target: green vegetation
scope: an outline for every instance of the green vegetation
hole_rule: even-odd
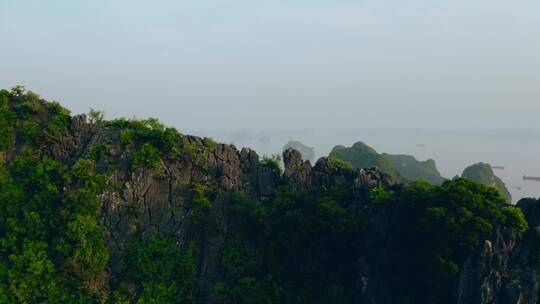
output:
[[[198,227],[201,232],[207,232],[213,229],[216,221],[212,212],[211,196],[214,196],[214,191],[211,186],[200,184],[193,184],[191,191],[192,195],[191,204],[191,208],[192,214],[191,221],[194,225]]]
[[[380,186],[376,186],[371,188],[368,190],[368,197],[369,201],[377,205],[381,205],[385,203],[390,199],[391,195],[391,193]]]
[[[126,146],[133,145],[137,146],[146,143],[150,143],[162,153],[166,154],[174,152],[180,138],[180,135],[176,129],[166,127],[156,119],[152,118],[144,120],[132,119],[133,120],[119,119],[105,122],[106,126],[122,130],[121,139],[121,143]]]
[[[142,144],[140,148],[135,152],[132,159],[132,163],[134,167],[155,168],[159,164],[161,155],[160,151],[156,148],[150,143],[146,142],[146,143]]]
[[[283,172],[283,170],[281,166],[281,157],[278,153],[270,156],[263,156],[263,158],[260,162],[261,166],[269,168],[274,170],[279,173],[280,176]]]
[[[53,103],[52,106],[53,106],[52,111],[52,116],[47,127],[51,139],[56,140],[62,135],[63,135],[71,121],[71,117],[69,111],[65,109],[58,103]]]
[[[204,145],[183,140],[181,135],[176,129],[166,127],[156,119],[152,118],[144,120],[134,119],[128,120],[123,118],[110,121],[101,121],[100,124],[110,128],[115,128],[121,130],[120,137],[120,144],[125,148],[130,148],[136,150],[133,154],[132,161],[133,168],[148,167],[153,167],[159,163],[157,156],[162,159],[183,159],[192,163],[198,166],[204,171],[208,171],[208,165],[204,155]],[[211,139],[207,139],[204,144],[210,147],[213,143]]]
[[[213,293],[217,303],[350,303],[359,290],[355,290],[356,260],[364,247],[365,220],[360,212],[349,210],[351,194],[343,184],[339,183],[320,195],[315,195],[305,192],[292,192],[285,189],[281,190],[274,199],[264,203],[250,202],[243,194],[234,194],[230,209],[232,233],[225,249],[224,262],[225,269],[224,280],[214,286]]]
[[[490,237],[496,226],[506,227],[521,235],[528,229],[521,210],[503,203],[504,199],[493,189],[465,179],[457,179],[438,186],[423,182],[415,182],[395,194],[381,187],[374,187],[368,190],[367,199],[383,213],[390,209],[395,210],[388,219],[391,224],[384,230],[392,243],[373,247],[366,247],[370,226],[367,214],[352,203],[352,194],[342,183],[337,183],[330,189],[317,195],[304,192],[291,192],[285,189],[279,191],[274,199],[264,202],[251,202],[241,193],[234,194],[230,208],[232,233],[229,237],[223,260],[225,271],[224,278],[213,287],[213,295],[218,303],[352,303],[363,297],[354,282],[359,273],[357,259],[362,256],[374,255],[380,258],[381,274],[385,283],[396,297],[396,303],[448,303],[456,280],[467,257]]]
[[[156,168],[161,161],[175,161],[179,158],[195,163],[204,158],[203,148],[216,145],[210,140],[202,142],[181,137],[176,130],[165,127],[155,120],[127,120],[103,121],[98,115],[93,119],[120,136],[121,143],[102,143],[95,146],[82,158],[61,163],[36,148],[57,143],[69,128],[71,118],[68,111],[56,104],[47,103],[18,86],[10,91],[0,90],[0,146],[6,161],[0,162],[0,303],[202,303],[209,296],[214,303],[365,303],[363,278],[377,272],[373,280],[392,296],[392,303],[451,303],[457,282],[466,260],[499,230],[505,229],[524,239],[531,250],[531,258],[540,262],[540,237],[534,229],[530,229],[520,209],[507,205],[499,190],[462,177],[436,185],[421,181],[392,187],[351,187],[350,180],[340,177],[328,181],[324,186],[293,191],[283,183],[272,196],[260,201],[253,199],[253,193],[227,191],[214,179],[184,185],[173,194],[183,200],[182,208],[186,215],[186,227],[181,236],[161,231],[148,235],[137,230],[126,239],[121,253],[105,244],[118,227],[105,223],[100,199],[106,190],[113,191],[117,186],[99,169],[103,159],[114,160],[108,148],[112,145],[125,148],[133,168]],[[371,161],[392,165],[366,146],[357,145]],[[275,156],[263,158],[261,165],[281,172],[280,159]],[[341,158],[339,150],[328,159],[335,167],[353,166]],[[212,279],[205,263],[216,263],[219,270]],[[141,215],[140,205],[128,206],[127,214]],[[215,257],[212,261],[203,259],[208,255]],[[201,280],[212,286],[201,286]]]
[[[14,124],[16,120],[16,117],[14,113],[10,111],[8,102],[11,95],[9,91],[5,90],[1,90],[0,93],[0,151],[9,149],[13,143],[14,131]]]
[[[342,146],[335,146],[328,158],[334,162],[341,160],[346,162],[357,168],[364,168],[377,167],[386,173],[391,175],[396,182],[407,182],[419,180],[425,180],[434,184],[440,184],[445,180],[438,171],[434,160],[418,161],[413,156],[405,155],[393,155],[384,153],[380,154],[372,148],[362,142],[358,142],[349,148]]]
[[[49,159],[39,160],[29,151],[14,158],[7,167],[0,168],[0,258],[0,303],[88,303],[95,302],[105,296],[102,284],[108,262],[108,253],[104,245],[103,230],[97,223],[97,217],[100,211],[97,196],[103,186],[103,178],[92,171],[92,163],[88,161],[81,161],[69,168]]]
[[[494,174],[493,170],[489,164],[483,163],[478,163],[468,167],[463,171],[462,176],[463,178],[467,178],[473,180],[482,184],[496,188],[505,198],[507,202],[511,202],[512,200],[511,194],[502,180]]]
[[[114,283],[118,286],[113,295],[113,303],[144,303],[167,304],[180,303],[184,304],[198,303],[198,296],[196,282],[196,263],[191,251],[182,250],[175,244],[174,240],[159,236],[155,236],[145,240],[132,241],[128,249],[129,253],[120,264],[119,271],[119,280]]]
[[[70,113],[57,102],[49,103],[41,100],[38,95],[30,91],[25,91],[23,86],[18,86],[11,89],[11,91],[3,90],[0,91],[0,150],[6,150],[12,147],[16,138],[18,143],[32,146],[38,143],[42,138],[50,143],[58,140],[65,132],[71,120]]]
[[[106,188],[106,176],[97,173],[94,162],[107,155],[107,148],[100,144],[89,152],[90,159],[81,159],[71,164],[62,164],[39,153],[32,147],[48,142],[53,144],[64,135],[71,121],[70,113],[57,103],[42,103],[37,95],[26,91],[20,86],[8,91],[0,90],[0,126],[2,150],[18,148],[16,155],[0,165],[0,303],[198,303],[198,289],[196,285],[196,264],[191,251],[178,248],[175,241],[164,237],[155,236],[147,240],[133,241],[128,249],[130,253],[118,265],[114,265],[117,275],[108,284],[109,252],[105,244],[105,228],[100,224],[101,208],[98,197]],[[178,140],[178,132],[164,128],[154,120],[142,122],[125,122],[132,132],[133,144],[137,149],[133,157],[133,166],[152,167],[159,161],[162,151],[170,152]],[[202,210],[204,204],[198,198],[193,209]],[[16,140],[24,145],[14,146]],[[206,218],[201,210],[201,218]]]
[[[104,121],[105,114],[103,111],[99,111],[92,108],[90,108],[89,111],[88,115],[89,117],[89,122],[91,123],[98,124],[102,124]]]
[[[413,183],[404,190],[397,208],[399,216],[394,223],[395,230],[387,232],[397,241],[391,243],[384,258],[387,262],[387,270],[388,285],[405,300],[414,303],[447,303],[451,298],[452,288],[466,258],[492,234],[495,226],[502,226],[513,230],[520,236],[527,230],[527,224],[520,209],[504,204],[504,199],[497,190],[466,179],[457,179],[444,182],[440,187],[423,182]]]
[[[41,128],[40,128],[39,124],[38,124],[34,122],[29,122],[27,123],[21,127],[21,133],[22,141],[26,144],[30,145],[34,145],[36,143],[41,132]]]

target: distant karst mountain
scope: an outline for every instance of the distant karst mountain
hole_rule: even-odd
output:
[[[364,168],[377,167],[383,171],[391,175],[396,181],[401,182],[413,181],[422,179],[435,184],[440,184],[445,180],[438,171],[435,161],[431,159],[424,161],[418,161],[415,157],[408,155],[395,155],[384,153],[380,154],[373,148],[362,142],[357,142],[351,147],[335,146],[330,154],[330,158],[336,158],[343,161],[349,162],[353,167],[360,168]]]
[[[468,167],[463,171],[462,176],[463,178],[467,178],[489,186],[495,187],[497,189],[504,195],[508,202],[511,202],[512,198],[510,193],[505,184],[500,178],[495,175],[491,165],[484,163],[480,162],[480,163],[475,164]]]
[[[312,163],[316,162],[315,161],[315,152],[314,148],[304,145],[302,142],[298,141],[289,141],[283,148],[282,150],[283,152],[291,148],[296,150],[300,152],[301,155],[303,160],[308,160]]]

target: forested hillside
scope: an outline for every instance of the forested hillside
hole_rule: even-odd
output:
[[[536,229],[540,223],[540,203],[534,199],[522,201],[517,207],[506,204],[499,191],[467,179],[448,180],[439,185],[416,181],[405,186],[393,182],[391,175],[377,169],[350,168],[335,159],[320,158],[314,166],[302,161],[299,151],[288,149],[283,154],[284,168],[272,159],[261,159],[254,151],[183,134],[154,120],[105,120],[99,111],[74,116],[59,104],[46,101],[20,87],[0,92],[0,303],[538,303],[539,285],[540,238]]]

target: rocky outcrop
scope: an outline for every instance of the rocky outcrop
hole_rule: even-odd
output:
[[[514,233],[505,229],[497,229],[493,236],[490,240],[485,240],[483,246],[472,256],[468,258],[463,267],[457,291],[457,304],[516,304],[539,303],[540,283],[540,275],[537,269],[538,257],[531,245],[535,241],[540,223],[540,200],[524,199],[518,203],[518,207],[522,210],[529,224],[529,231],[522,239],[518,239]]]
[[[297,150],[301,154],[303,159],[312,162],[316,161],[315,160],[315,149],[311,147],[304,145],[302,142],[298,141],[290,141],[286,144],[285,144],[282,150],[284,152],[287,150],[293,148],[291,149]]]
[[[199,285],[203,295],[208,296],[210,288],[220,276],[222,252],[228,227],[226,209],[233,192],[241,191],[251,199],[260,201],[272,197],[279,186],[295,190],[323,191],[338,179],[359,193],[371,186],[391,186],[392,178],[375,168],[367,169],[346,169],[332,166],[326,158],[322,158],[313,166],[307,161],[303,161],[300,153],[292,148],[283,153],[285,168],[282,176],[277,170],[261,165],[259,157],[255,151],[245,148],[238,150],[234,145],[218,144],[210,140],[191,136],[181,136],[178,148],[193,151],[176,157],[162,157],[158,165],[151,168],[134,168],[130,166],[129,159],[134,151],[120,145],[121,129],[87,122],[86,116],[82,115],[72,118],[70,127],[61,139],[42,149],[43,153],[65,163],[73,163],[81,158],[89,157],[98,147],[106,157],[97,160],[96,166],[100,172],[107,173],[110,188],[101,196],[102,208],[101,222],[106,228],[106,243],[109,249],[111,266],[122,257],[130,240],[136,237],[147,238],[158,233],[173,237],[181,247],[186,247],[194,242],[198,245]],[[195,184],[205,185],[212,189],[209,195],[216,220],[215,231],[201,236],[188,221],[193,212],[193,188]]]
[[[499,177],[495,175],[491,166],[491,165],[484,163],[477,163],[466,168],[462,173],[462,177],[471,179],[485,185],[491,186],[497,189],[501,192],[505,198],[507,202],[511,202],[512,198],[510,193],[505,184]]]

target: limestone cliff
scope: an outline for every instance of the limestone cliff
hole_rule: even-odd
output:
[[[313,166],[307,161],[303,161],[299,152],[291,149],[284,152],[283,157],[285,165],[284,175],[280,175],[276,170],[261,165],[259,157],[255,151],[245,148],[238,150],[233,145],[219,144],[207,139],[190,136],[181,136],[178,148],[185,152],[177,157],[165,157],[159,160],[159,164],[152,168],[132,168],[128,161],[135,152],[120,145],[122,129],[88,122],[86,115],[74,116],[67,131],[59,141],[49,146],[43,146],[42,153],[65,163],[74,163],[77,159],[88,157],[99,148],[101,156],[95,165],[109,176],[108,184],[115,185],[114,190],[107,191],[101,198],[102,206],[101,222],[107,229],[106,243],[110,253],[110,261],[113,266],[123,255],[130,240],[137,237],[147,238],[158,233],[174,237],[181,246],[186,246],[196,239],[198,246],[199,283],[203,294],[207,296],[212,285],[220,278],[222,252],[228,227],[225,207],[230,201],[232,192],[241,191],[253,200],[263,200],[272,196],[279,185],[294,189],[307,189],[315,192],[330,186],[337,180],[342,180],[362,198],[363,191],[372,186],[390,186],[392,182],[389,176],[375,169],[345,169],[331,166],[324,157]],[[195,184],[211,185],[217,189],[211,198],[212,209],[217,212],[217,231],[208,238],[202,238],[194,233],[189,220],[193,213],[191,188]]]
[[[313,166],[307,161],[303,161],[300,152],[290,149],[285,151],[283,157],[285,165],[284,173],[280,176],[275,170],[260,165],[259,157],[255,151],[245,148],[238,150],[233,145],[217,144],[210,140],[191,136],[182,136],[180,146],[188,146],[195,149],[195,153],[175,159],[161,159],[158,167],[151,169],[145,168],[130,170],[126,161],[132,151],[121,149],[118,145],[120,130],[88,123],[85,116],[75,116],[68,131],[59,143],[44,148],[43,152],[63,161],[71,162],[90,153],[97,147],[104,144],[106,153],[119,164],[112,172],[105,159],[100,160],[97,166],[111,172],[109,183],[118,185],[118,190],[105,193],[102,198],[102,222],[107,228],[107,244],[111,253],[111,264],[123,254],[127,241],[140,234],[145,237],[157,234],[173,235],[180,244],[187,244],[195,237],[187,219],[190,215],[190,185],[195,183],[214,184],[220,189],[212,200],[213,209],[218,211],[218,231],[209,238],[200,240],[199,281],[203,293],[207,293],[214,282],[220,278],[221,258],[227,230],[227,215],[224,210],[230,199],[230,191],[242,191],[255,200],[263,200],[272,196],[278,186],[285,186],[291,189],[305,189],[316,192],[330,185],[337,179],[344,180],[350,188],[357,189],[358,200],[362,200],[362,190],[378,185],[390,187],[392,183],[390,176],[375,169],[345,169],[331,166],[327,159],[322,158]],[[475,303],[539,303],[540,277],[531,264],[531,251],[525,243],[510,232],[501,228],[496,230],[491,239],[486,239],[480,249],[466,260],[456,288],[456,303],[462,304]],[[378,260],[368,252],[364,258],[365,272],[362,279],[364,286],[366,303],[393,303],[376,273]],[[517,205],[525,212],[531,228],[526,240],[540,227],[540,201],[526,200]],[[391,224],[391,210],[389,214],[374,214],[371,224],[374,230],[371,241],[375,247],[385,238],[384,227]],[[141,210],[137,213],[132,212],[134,206]]]

